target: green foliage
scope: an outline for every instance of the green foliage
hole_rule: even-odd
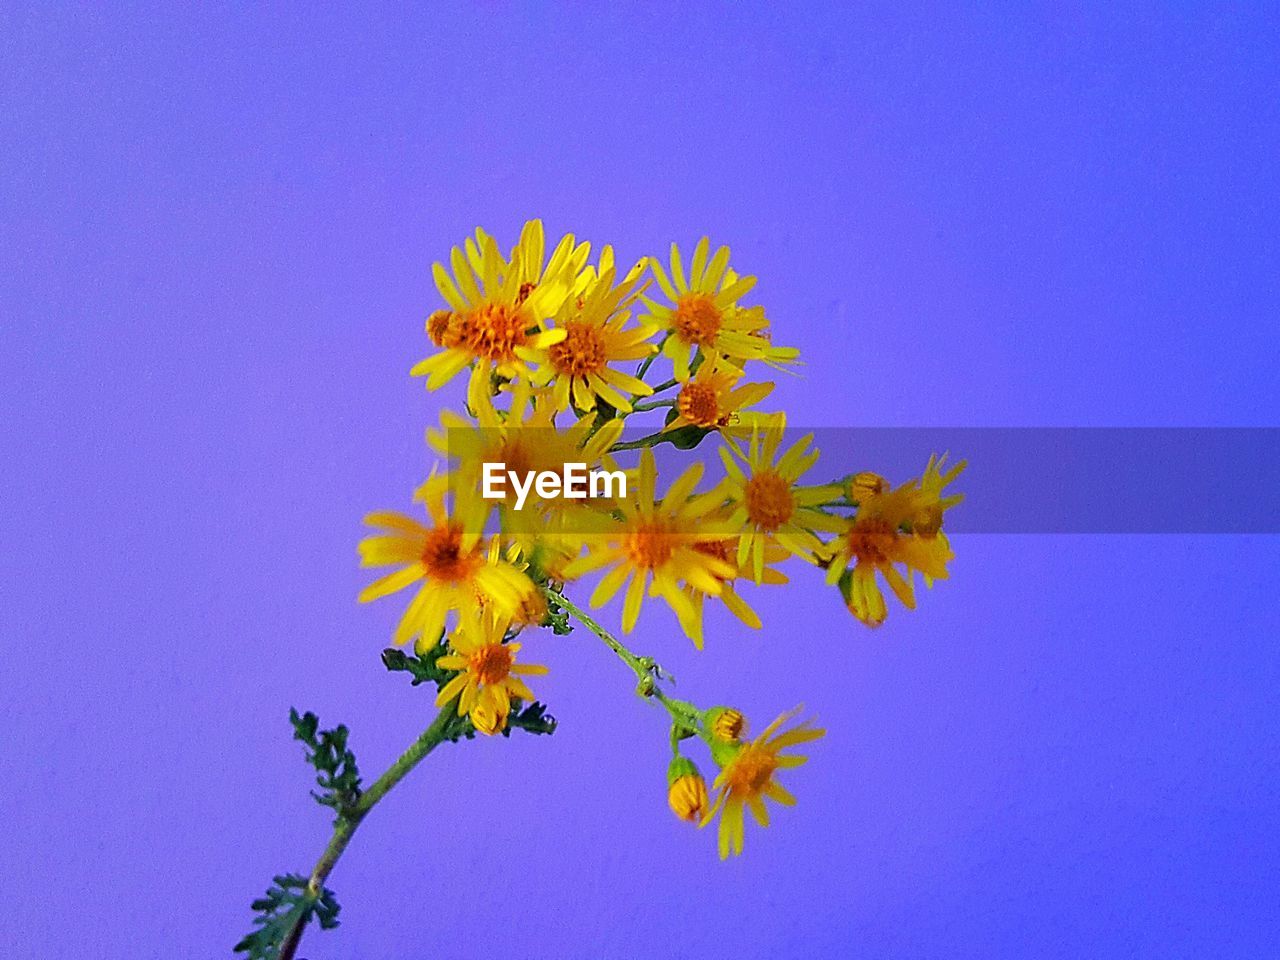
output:
[[[438,659],[446,654],[447,648],[442,637],[435,645],[419,656],[409,655],[396,648],[385,648],[381,656],[384,666],[391,672],[408,672],[411,676],[411,685],[415,686],[425,683],[434,683],[439,690],[455,673],[437,666]]]
[[[294,739],[303,742],[307,749],[307,762],[317,770],[316,781],[322,791],[311,791],[313,797],[322,805],[333,808],[341,819],[354,809],[361,796],[360,777],[355,757],[347,745],[349,730],[344,724],[330,730],[320,731],[318,717],[310,712],[301,715],[291,707],[290,721],[294,729]]]
[[[275,960],[279,957],[281,948],[294,930],[315,919],[322,929],[331,929],[340,925],[337,918],[340,908],[332,892],[325,887],[315,896],[310,892],[306,878],[296,874],[287,874],[274,877],[273,884],[262,898],[254,901],[251,906],[256,915],[254,919],[255,929],[239,941],[233,948],[235,952],[248,954],[248,960]]]
[[[548,624],[555,635],[569,635],[573,630],[567,610],[555,602],[555,597],[554,593],[547,598],[548,606]]]
[[[555,732],[557,725],[557,720],[546,712],[546,706],[540,702],[536,701],[521,708],[520,701],[514,701],[507,728],[503,732],[504,737],[509,736],[512,729],[521,729],[528,733],[536,735],[549,735]]]
[[[456,673],[439,667],[436,662],[446,651],[444,643],[440,642],[419,656],[412,656],[394,648],[383,649],[382,660],[389,671],[410,673],[412,686],[431,682],[441,689]],[[554,733],[558,721],[546,712],[546,706],[538,701],[523,706],[520,700],[513,700],[507,726],[503,731],[503,736],[509,736],[512,729],[520,729],[536,736]],[[454,718],[444,732],[443,739],[453,742],[477,737],[477,733],[468,716]],[[553,600],[549,605],[552,626],[556,633],[570,632],[565,612],[556,607]]]

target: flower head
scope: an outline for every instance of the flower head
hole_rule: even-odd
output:
[[[721,583],[721,591],[712,598],[719,601],[743,624],[754,629],[761,629],[762,623],[757,613],[737,591],[736,581],[743,577],[745,570],[739,565],[738,548],[742,538],[740,533],[696,543],[695,549],[721,560],[731,568],[729,575],[717,576]],[[763,562],[760,583],[777,585],[789,582],[787,575],[772,566],[791,555],[775,542],[765,542],[763,549]],[[702,611],[707,594],[690,585],[684,588],[692,604],[692,616],[683,625],[686,633],[699,649],[703,647],[702,624]],[[727,514],[723,523],[728,524]]]
[[[615,369],[611,364],[642,359],[653,353],[656,348],[646,342],[653,334],[652,328],[627,326],[633,305],[643,289],[644,262],[639,263],[618,283],[611,247],[604,247],[598,269],[587,267],[581,279],[581,290],[566,299],[555,317],[556,328],[564,331],[564,338],[549,348],[534,377],[538,384],[549,384],[556,412],[572,407],[580,411],[594,411],[599,397],[621,412],[631,412],[631,396],[649,396],[653,389],[641,379]]]
[[[680,388],[675,401],[676,417],[666,426],[665,430],[675,430],[687,425],[709,430],[720,430],[738,423],[741,411],[758,403],[772,392],[774,384],[770,382],[753,383],[736,386],[743,375],[741,368],[718,358],[704,360],[695,373],[680,380]]]
[[[656,466],[651,449],[642,450],[638,482],[628,484],[627,496],[616,501],[619,518],[606,523],[600,532],[583,535],[586,553],[567,564],[563,574],[570,579],[593,570],[609,568],[590,597],[595,608],[607,602],[627,583],[622,622],[624,633],[635,627],[645,592],[664,597],[688,632],[701,622],[682,586],[691,585],[704,593],[718,595],[732,568],[719,558],[697,548],[699,544],[724,536],[726,531],[704,521],[723,499],[718,489],[698,496],[693,492],[703,472],[702,464],[692,464],[671,486],[662,500],[655,498]]]
[[[449,268],[440,263],[433,264],[433,278],[449,309],[432,313],[427,322],[428,337],[441,350],[412,367],[412,376],[426,375],[428,389],[439,389],[469,364],[474,363],[473,379],[486,382],[493,371],[507,378],[529,374],[528,364],[543,360],[547,348],[564,339],[566,332],[549,328],[548,323],[572,291],[575,279],[585,264],[590,245],[576,244],[572,234],[562,238],[549,260],[544,262],[545,240],[541,220],[528,221],[510,258],[503,257],[493,238],[480,229],[460,247],[452,248]]]
[[[442,669],[459,671],[439,692],[435,704],[441,707],[457,696],[457,716],[469,715],[478,732],[493,736],[505,729],[513,697],[530,701],[535,698],[519,676],[546,674],[547,668],[543,665],[516,663],[516,655],[523,645],[507,638],[510,621],[490,611],[478,616],[464,619],[449,641],[452,652],[438,658],[435,664]]]
[[[656,257],[649,261],[658,284],[671,304],[664,306],[645,298],[650,313],[641,320],[668,334],[662,349],[663,354],[672,360],[677,379],[687,378],[693,355],[699,350],[708,355],[712,353],[739,361],[760,360],[776,364],[794,361],[799,352],[793,349],[773,347],[763,332],[767,330],[768,322],[760,308],[744,308],[738,302],[755,286],[755,276],[738,276],[729,267],[729,249],[724,246],[719,247],[708,261],[709,239],[704,236],[695,247],[687,280],[678,245],[672,244],[670,259],[670,277]]]
[[[799,712],[799,708],[777,718],[754,740],[727,749],[727,755],[713,784],[718,793],[714,804],[703,817],[700,825],[705,826],[722,810],[718,838],[719,857],[724,860],[731,852],[736,855],[742,853],[744,834],[744,807],[749,808],[758,824],[763,827],[769,824],[769,816],[764,802],[766,798],[787,806],[795,805],[795,798],[775,780],[777,771],[798,766],[806,762],[807,757],[781,753],[788,747],[818,739],[825,735],[825,730],[803,723],[784,732],[779,732],[784,723]]]
[[[746,451],[733,441],[720,452],[728,473],[727,490],[732,509],[731,522],[741,528],[736,562],[759,583],[764,579],[766,544],[775,543],[792,555],[811,561],[823,546],[813,531],[837,532],[843,521],[815,508],[839,494],[839,488],[831,486],[801,487],[796,481],[816,463],[819,451],[810,449],[812,434],[802,437],[783,453],[778,454],[785,427],[785,417],[779,413],[761,430],[754,431]]]
[[[370,584],[359,594],[359,602],[369,602],[417,584],[419,589],[410,602],[392,638],[397,645],[417,637],[416,649],[421,652],[435,645],[450,613],[457,611],[463,618],[478,613],[481,607],[489,605],[509,616],[515,615],[526,598],[535,591],[533,583],[526,574],[500,557],[490,557],[480,536],[480,523],[446,509],[442,490],[436,487],[426,501],[430,526],[398,512],[374,512],[365,517],[365,523],[381,532],[361,540],[359,547],[363,567],[396,566],[400,568]]]
[[[469,390],[469,402],[475,417],[474,421],[447,410],[440,414],[441,429],[428,429],[427,443],[455,465],[446,481],[452,492],[482,527],[492,510],[500,513],[506,535],[524,548],[531,547],[533,538],[550,542],[548,523],[557,515],[596,509],[592,501],[559,497],[543,498],[531,487],[521,510],[514,509],[518,498],[511,484],[504,481],[499,499],[482,497],[484,464],[495,463],[521,476],[534,472],[562,473],[568,463],[583,463],[588,470],[604,463],[612,471],[615,467],[606,452],[622,433],[623,421],[617,417],[601,423],[590,413],[568,427],[557,426],[555,405],[547,394],[522,381],[510,386],[510,407],[500,412],[486,389]],[[425,496],[431,487],[444,481],[442,477],[434,478],[418,490],[418,496]]]
[[[850,612],[868,626],[879,626],[887,618],[887,605],[877,580],[877,573],[908,610],[916,608],[912,575],[918,570],[929,585],[948,576],[946,564],[955,556],[941,528],[944,512],[963,498],[958,495],[942,496],[944,488],[965,468],[963,461],[942,474],[944,459],[931,458],[922,477],[895,488],[862,495],[856,515],[845,521],[839,536],[824,548],[828,565],[827,582],[839,585]]]

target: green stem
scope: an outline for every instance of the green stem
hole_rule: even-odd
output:
[[[652,667],[642,662],[641,658],[632,652],[589,615],[563,594],[544,587],[544,591],[550,600],[565,609],[604,642],[625,663],[630,667],[640,680],[652,679]]]
[[[639,681],[637,692],[640,696],[657,700],[668,712],[676,724],[698,735],[703,735],[699,710],[691,704],[669,696],[657,685],[656,678],[661,672],[652,658],[638,655],[633,652],[588,614],[563,594],[544,586],[543,591],[552,602],[560,606],[585,626],[607,645],[635,674]]]
[[[457,697],[443,707],[433,722],[361,796],[354,806],[340,813],[329,842],[310,874],[308,890],[311,896],[318,897],[324,889],[325,882],[349,844],[359,826],[377,803],[438,745],[456,735],[455,727],[459,719],[456,714]],[[280,947],[279,960],[292,960],[297,949],[308,918],[304,916],[290,932]]]
[[[632,408],[632,412],[642,412],[661,408],[674,406],[676,402],[674,399],[664,399],[647,402],[641,402],[633,404]]]
[[[658,432],[636,440],[616,443],[610,448],[610,452],[618,452],[645,448],[654,446],[658,443],[668,438],[670,434],[660,431]]]

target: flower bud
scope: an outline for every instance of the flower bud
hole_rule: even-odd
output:
[[[496,735],[506,728],[507,712],[498,710],[496,706],[486,698],[482,698],[470,709],[470,718],[477,731],[486,735]]]
[[[861,472],[854,475],[849,481],[846,492],[850,500],[854,503],[860,503],[869,497],[883,494],[888,487],[888,481],[883,477],[873,472]]]
[[[453,322],[453,314],[446,310],[437,310],[430,315],[426,322],[426,331],[430,340],[437,346],[446,346],[449,339]]]
[[[746,728],[746,717],[739,711],[729,707],[715,707],[703,712],[703,723],[714,739],[727,742],[738,742]]]
[[[668,767],[668,801],[672,810],[680,819],[696,823],[700,819],[708,804],[708,795],[706,783],[695,764],[687,758],[676,756]]]
[[[936,538],[942,527],[943,521],[943,507],[939,504],[935,503],[921,508],[912,520],[912,532],[921,537],[927,539]]]

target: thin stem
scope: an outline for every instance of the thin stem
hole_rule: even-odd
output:
[[[637,370],[636,377],[643,380],[645,374],[656,358],[660,355],[662,347],[665,343],[670,334],[668,334],[661,339],[657,345],[657,349],[642,361]]]
[[[340,814],[326,848],[310,874],[308,890],[311,896],[318,897],[324,889],[324,883],[349,844],[356,830],[377,803],[392,789],[428,754],[437,746],[454,735],[454,727],[458,719],[456,713],[457,697],[443,707],[433,722],[386,771],[379,776],[352,808]],[[298,947],[308,918],[304,916],[294,927],[282,943],[278,960],[292,960]]]
[[[660,431],[658,432],[633,441],[621,442],[616,443],[610,448],[610,452],[618,452],[655,446],[655,445],[668,437],[667,433]]]
[[[633,653],[589,615],[563,594],[544,587],[544,591],[552,601],[570,613],[605,643],[641,680],[652,679],[651,667],[643,663],[640,657]]]
[[[676,400],[672,399],[662,399],[648,402],[639,402],[632,405],[632,412],[642,412],[665,407],[675,406]]]
[[[543,587],[543,591],[550,600],[564,609],[585,626],[607,645],[636,675],[639,680],[637,692],[640,696],[657,700],[668,712],[676,724],[698,735],[702,735],[700,711],[690,703],[668,696],[657,684],[655,678],[662,673],[652,658],[639,656],[629,649],[593,618],[562,593]]]

